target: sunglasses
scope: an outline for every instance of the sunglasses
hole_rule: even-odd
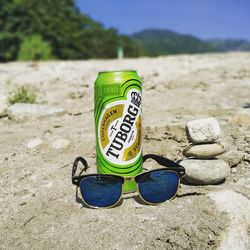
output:
[[[118,204],[121,199],[123,193],[122,188],[124,182],[131,179],[135,181],[137,185],[137,191],[142,201],[148,204],[157,204],[173,199],[176,195],[180,184],[180,180],[185,174],[185,168],[173,161],[158,155],[151,154],[143,155],[143,163],[148,159],[153,159],[160,165],[166,167],[142,173],[132,177],[125,177],[109,174],[92,174],[75,176],[79,162],[83,163],[84,169],[80,172],[86,171],[88,167],[87,161],[81,157],[77,157],[73,163],[72,174],[72,184],[76,185],[79,188],[82,200],[88,207],[95,208],[105,208],[112,207]]]

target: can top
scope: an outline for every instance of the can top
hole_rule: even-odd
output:
[[[114,74],[119,74],[131,72],[136,72],[136,70],[117,70],[113,71],[101,71],[97,74],[102,74],[107,73],[105,74],[109,73]]]
[[[140,81],[140,79],[135,70],[118,70],[116,71],[105,71],[99,72],[98,77],[96,81],[96,85],[97,84],[104,82],[108,84],[109,83],[120,83],[124,82],[129,79],[135,79]]]

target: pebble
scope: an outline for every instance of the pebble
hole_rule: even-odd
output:
[[[247,162],[250,162],[250,153],[245,153],[243,157],[243,160]]]
[[[193,157],[201,159],[209,159],[217,156],[225,152],[227,148],[226,144],[222,142],[216,142],[218,143],[208,144],[190,145],[186,147],[183,151],[183,155],[187,157]]]
[[[188,122],[186,126],[187,128],[188,137],[192,143],[196,144],[203,143],[210,143],[214,142],[219,138],[220,134],[220,127],[216,119],[212,117],[208,118],[195,120]]]
[[[23,120],[27,118],[31,118],[36,117],[36,118],[49,116],[60,115],[65,113],[65,110],[61,108],[51,107],[46,105],[30,104],[21,103],[17,103],[9,107],[7,112],[9,117],[14,120]]]
[[[239,110],[233,118],[231,119],[231,123],[235,124],[242,127],[250,127],[250,109],[242,109],[244,110]]]
[[[40,145],[44,143],[43,142],[40,138],[36,138],[28,142],[26,146],[31,149],[36,148]]]
[[[55,140],[52,144],[52,148],[56,149],[57,150],[62,149],[66,149],[71,143],[71,141],[67,139],[57,139],[59,140]]]
[[[6,95],[0,94],[0,117],[5,116],[7,114],[8,102],[8,97]]]
[[[225,161],[217,159],[204,160],[200,159],[187,159],[180,162],[180,164],[184,167],[186,171],[186,175],[184,176],[184,180],[191,184],[196,184],[205,185],[216,184],[224,180],[230,172],[230,168],[229,166]]]
[[[237,169],[235,168],[231,168],[231,173],[236,173],[237,171]]]

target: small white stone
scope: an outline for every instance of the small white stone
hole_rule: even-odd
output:
[[[247,162],[250,162],[250,153],[245,153],[243,157],[243,160]]]
[[[227,177],[230,172],[230,168],[229,166],[225,161],[217,159],[206,160],[198,159],[187,159],[180,162],[180,164],[184,167],[186,171],[186,176],[185,174],[184,178],[188,183],[193,184],[208,185],[212,184],[216,184],[222,181]]]
[[[31,149],[35,148],[44,143],[43,142],[40,138],[36,138],[28,142],[26,146]]]
[[[35,117],[38,118],[42,117],[59,115],[63,114],[66,112],[62,108],[52,107],[45,105],[31,104],[19,103],[18,103],[13,105],[8,108],[8,115],[11,119],[16,120],[23,120],[26,118],[31,118]]]
[[[205,143],[215,142],[219,137],[220,135],[220,127],[216,119],[214,118],[208,118],[204,119],[200,119],[191,121],[187,123],[187,130],[189,138],[194,144]]]
[[[231,173],[236,173],[237,171],[237,169],[236,168],[232,168],[231,171]]]
[[[59,139],[55,141],[52,143],[52,148],[59,150],[60,149],[66,149],[71,143],[71,141],[67,139]]]

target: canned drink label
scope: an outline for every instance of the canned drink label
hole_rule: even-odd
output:
[[[104,158],[108,161],[118,165],[127,165],[132,163],[136,161],[141,155],[142,128],[141,109],[141,104],[142,100],[141,96],[141,92],[137,89],[132,88],[128,91],[125,99],[114,101],[106,105],[102,112],[101,111],[98,127],[98,141],[100,150]],[[114,96],[120,89],[116,84],[114,91]],[[104,96],[107,91],[109,92],[112,90],[105,90],[105,86],[102,86],[105,91],[102,92]],[[112,95],[112,93],[107,93],[108,95]]]

